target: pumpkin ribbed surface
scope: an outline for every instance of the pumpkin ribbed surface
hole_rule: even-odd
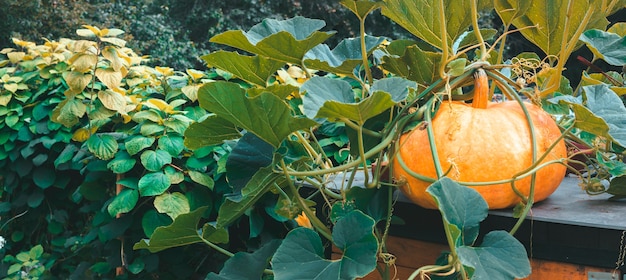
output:
[[[447,172],[446,176],[458,182],[489,182],[510,179],[532,165],[532,151],[530,130],[522,108],[517,102],[509,101],[498,103],[487,102],[486,108],[475,108],[465,103],[444,101],[430,124],[434,132],[435,145],[443,171]],[[407,167],[419,174],[432,178],[437,178],[426,129],[415,129],[399,137],[399,152]],[[552,117],[534,104],[525,104],[531,116],[535,131],[538,158],[560,137],[561,133]],[[394,177],[397,181],[406,183],[399,187],[405,195],[417,204],[426,208],[436,208],[435,201],[425,192],[430,183],[410,176],[395,159],[393,163]],[[550,164],[536,172],[535,202],[545,199],[556,190],[565,175],[566,167],[562,164]],[[491,209],[507,208],[515,205],[522,200],[513,191],[510,183],[471,187],[482,195]],[[550,152],[543,162],[568,157],[564,140],[560,141]],[[515,186],[525,195],[529,195],[531,176],[515,181]]]

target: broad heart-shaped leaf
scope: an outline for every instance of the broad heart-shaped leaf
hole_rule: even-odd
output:
[[[134,167],[136,163],[136,159],[132,158],[126,151],[121,151],[116,154],[116,155],[114,159],[113,159],[108,163],[107,164],[107,168],[117,174],[121,174],[125,173],[129,171]]]
[[[301,92],[307,92],[302,98],[304,114],[311,119],[315,118],[319,110],[324,106],[325,102],[330,100],[342,103],[354,103],[354,94],[349,83],[343,80],[333,79],[316,76],[305,82],[300,88]]]
[[[244,279],[262,279],[263,273],[267,267],[272,256],[283,241],[279,239],[275,239],[265,244],[259,249],[251,253],[243,252],[238,252],[232,257],[225,262],[223,267],[220,271],[219,274],[211,273],[207,275],[206,280],[221,280]]]
[[[621,66],[626,65],[626,36],[620,36],[616,34],[602,31],[597,29],[586,30],[581,36],[580,40],[586,43],[587,47],[591,50],[596,58],[600,58],[612,65],[617,66]]]
[[[158,141],[158,148],[167,152],[173,157],[178,157],[184,149],[184,142],[183,137],[173,134],[168,134],[160,137]]]
[[[326,118],[332,121],[347,119],[351,120],[361,125],[367,120],[374,117],[390,108],[396,104],[392,99],[389,93],[381,91],[376,91],[371,95],[357,103],[344,103],[331,100],[325,102],[323,106],[319,110],[316,116],[318,118]]]
[[[304,227],[297,228],[289,232],[272,259],[275,280],[290,279],[353,279],[365,276],[376,268],[378,242],[373,232],[374,220],[356,209],[338,220],[332,232],[333,243],[343,252],[342,259],[330,260],[324,258],[324,251],[320,237],[315,231]]]
[[[173,223],[167,226],[162,226],[157,228],[150,237],[150,239],[144,239],[134,244],[133,249],[147,249],[152,253],[175,247],[183,246],[196,243],[203,242],[203,239],[215,243],[224,243],[228,242],[228,232],[224,229],[217,229],[206,223],[201,230],[198,230],[198,225],[201,218],[207,207],[203,206],[193,211],[177,216]]]
[[[231,73],[243,80],[263,87],[267,86],[268,78],[275,74],[277,70],[281,68],[286,63],[259,56],[246,56],[235,52],[218,51],[200,57],[209,65]]]
[[[382,91],[391,94],[391,97],[394,102],[397,103],[404,101],[407,97],[409,93],[409,88],[417,89],[417,83],[400,77],[391,77],[389,78],[381,79],[374,82],[370,90],[371,92]]]
[[[149,171],[160,171],[163,166],[172,162],[172,156],[167,152],[158,148],[157,150],[147,150],[142,153],[140,157],[142,165]]]
[[[200,105],[205,109],[232,123],[253,133],[274,147],[278,147],[283,140],[290,134],[295,131],[308,128],[317,124],[313,120],[291,116],[291,110],[285,102],[269,92],[265,92],[253,98],[248,98],[244,90],[239,85],[228,82],[214,82],[206,84],[200,88],[198,94]]]
[[[212,190],[213,190],[214,185],[214,181],[211,177],[210,175],[198,171],[192,170],[188,170],[188,174],[192,180],[193,181],[197,183],[205,186]]]
[[[241,134],[235,125],[229,121],[216,115],[211,115],[201,122],[193,123],[187,128],[184,134],[184,143],[186,147],[193,150],[208,146],[221,144],[224,140],[230,140],[240,138]]]
[[[116,196],[107,207],[108,213],[113,217],[119,214],[126,213],[132,210],[135,206],[138,201],[139,196],[139,192],[137,190],[129,189],[124,189],[118,194]]]
[[[443,12],[445,16],[446,32],[442,36],[441,31],[441,10],[437,1],[423,0],[385,0],[385,4],[382,8],[382,13],[414,35],[439,49],[442,49],[442,40],[443,36],[447,37],[448,46],[452,46],[453,42],[464,32],[468,29],[471,24],[471,17],[469,14],[471,10],[470,1],[451,1],[444,3]],[[490,5],[490,1],[480,1],[478,9],[481,10],[486,8]]]
[[[223,44],[243,50],[251,53],[268,57],[272,59],[282,61],[287,63],[300,64],[305,54],[311,49],[324,41],[334,34],[334,32],[320,32],[318,30],[325,26],[325,22],[321,20],[315,20],[298,16],[290,19],[282,20],[266,19],[262,22],[252,27],[247,33],[240,30],[233,30],[222,33],[215,36],[210,39],[211,42]]]
[[[320,44],[305,54],[305,65],[309,68],[340,74],[351,74],[356,66],[362,63],[362,58],[360,41],[360,37],[355,38],[349,38],[343,40],[331,51],[327,44]],[[368,55],[386,39],[382,37],[365,36],[366,50]]]
[[[141,196],[154,196],[159,195],[165,192],[169,188],[171,184],[171,180],[167,175],[162,172],[155,172],[153,173],[148,173],[141,177],[138,183],[138,188],[140,192]]]
[[[535,1],[529,6],[526,0],[498,0],[493,2],[496,10],[503,22],[512,22],[515,27],[519,28],[522,35],[545,52],[548,55],[558,55],[561,50],[564,37],[566,44],[570,42],[575,43],[578,38],[572,38],[577,29],[579,28],[586,13],[591,13],[590,20],[586,26],[582,26],[582,30],[586,30],[594,28],[604,30],[609,22],[605,19],[606,15],[601,9],[601,1],[586,0],[572,1],[567,0]],[[523,15],[510,12],[513,10],[527,10]],[[573,5],[570,11],[568,8],[569,1]],[[524,28],[536,25],[538,28]]]
[[[217,224],[217,228],[224,228],[232,223],[247,211],[268,191],[272,189],[275,183],[280,186],[283,182],[280,181],[285,179],[282,174],[274,173],[271,167],[261,169],[250,179],[245,187],[242,191],[242,196],[236,201],[234,201],[228,197],[221,206],[218,213]]]
[[[464,245],[470,245],[477,239],[480,222],[486,218],[488,213],[488,205],[479,193],[473,189],[462,186],[447,177],[443,177],[431,185],[426,191],[433,196],[444,219],[448,223],[453,225],[462,230],[461,236],[455,237],[457,242],[457,246]]]
[[[435,81],[439,76],[438,72],[442,54],[438,52],[431,52],[422,50],[417,45],[406,47],[404,53],[398,54],[392,54],[392,56],[383,56],[383,68],[399,76],[416,82],[427,87]],[[402,44],[406,42],[399,40],[397,44]]]
[[[190,206],[188,201],[184,194],[177,192],[172,193],[165,193],[154,198],[154,203],[155,209],[160,213],[164,213],[171,217],[174,220],[178,216],[182,214],[190,212]]]
[[[474,268],[472,279],[478,280],[503,279],[520,279],[530,275],[531,271],[530,263],[524,246],[516,239],[508,233],[504,231],[492,231],[486,235],[480,247],[473,247],[465,246],[457,247],[456,251],[461,262],[464,266],[468,266]]]
[[[381,1],[358,0],[341,0],[340,3],[346,7],[351,11],[358,17],[363,20],[368,14],[382,6],[383,2]]]
[[[587,101],[585,106],[575,103],[568,102],[571,106],[576,118],[575,127],[598,136],[606,137],[623,147],[626,147],[626,108],[619,97],[605,84],[598,85],[584,86],[583,92]]]
[[[113,158],[118,150],[118,144],[116,140],[113,136],[105,134],[93,134],[86,142],[87,147],[90,152],[94,154],[98,158],[104,160],[108,160]]]
[[[234,189],[233,193],[238,194],[248,182],[261,168],[269,166],[272,162],[275,149],[270,145],[252,133],[246,133],[237,143],[237,144],[228,156],[226,163],[226,175],[230,186]],[[230,198],[233,200],[238,200],[234,198]]]

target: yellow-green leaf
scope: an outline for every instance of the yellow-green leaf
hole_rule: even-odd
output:
[[[93,76],[90,74],[85,74],[81,72],[75,71],[71,71],[69,72],[65,72],[63,76],[64,79],[72,91],[77,92],[82,92],[91,81]]]
[[[197,95],[198,91],[201,86],[201,84],[194,84],[192,85],[188,85],[181,88],[181,90],[185,95],[188,98],[193,102],[195,102],[197,99]]]
[[[118,38],[108,37],[101,37],[100,40],[104,42],[107,42],[119,47],[124,47],[126,43],[126,41],[122,39]]]
[[[116,71],[120,71],[120,70],[124,65],[124,60],[120,58],[117,48],[111,46],[107,46],[103,49],[102,54],[106,59],[110,61],[110,66]]]
[[[118,36],[126,32],[123,31],[123,30],[115,28],[110,28],[112,29],[102,29],[101,32],[101,36],[106,37],[113,37]]]
[[[122,77],[122,73],[111,68],[98,68],[95,72],[96,77],[110,89],[114,90],[119,88],[121,84]]]
[[[98,56],[91,54],[81,53],[77,53],[68,60],[69,63],[73,66],[75,71],[83,72],[87,72],[95,67],[98,61]]]
[[[15,64],[19,62],[24,58],[25,54],[24,52],[9,52],[11,53],[7,53],[7,57],[8,57],[11,63]]]
[[[124,112],[125,110],[126,105],[126,101],[125,97],[115,91],[109,90],[98,91],[98,97],[102,103],[106,108],[111,110]]]
[[[0,94],[0,106],[7,106],[10,101],[12,98],[12,94],[10,93],[4,93]]]
[[[11,84],[4,84],[4,88],[9,91],[13,93],[15,93],[17,91],[18,87],[18,85],[14,83],[9,83]]]

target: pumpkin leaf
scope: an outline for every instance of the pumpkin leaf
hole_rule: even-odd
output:
[[[376,116],[395,105],[395,102],[391,99],[391,95],[389,93],[381,91],[376,91],[371,95],[357,103],[344,103],[331,100],[325,102],[323,106],[319,110],[316,117],[321,118],[326,118],[332,121],[339,121],[347,119],[355,122],[360,125],[364,124],[366,120]]]
[[[457,236],[457,245],[470,245],[475,241],[478,236],[479,223],[486,218],[488,213],[488,206],[486,202],[478,192],[472,189],[460,185],[447,177],[443,177],[431,185],[426,191],[433,196],[443,217],[447,223],[451,224],[462,230],[461,236]]]
[[[311,119],[314,119],[317,115],[319,111],[328,100],[344,103],[354,103],[354,94],[349,83],[343,80],[333,79],[316,76],[305,82],[301,87],[301,92],[307,92],[302,98],[304,114]]]
[[[404,101],[407,97],[410,89],[417,89],[417,83],[400,77],[391,77],[389,78],[381,79],[374,82],[370,90],[371,92],[382,91],[390,94],[393,101],[397,103]]]
[[[206,280],[219,280],[242,279],[262,279],[263,274],[276,250],[277,250],[283,240],[275,239],[267,243],[257,250],[251,253],[243,252],[238,252],[232,257],[225,262],[223,267],[220,271],[219,274],[211,273],[207,276]],[[240,269],[244,267],[247,269]]]
[[[581,36],[580,40],[586,43],[587,47],[593,52],[595,58],[600,58],[612,65],[617,66],[621,66],[626,65],[626,37],[596,29],[586,30]]]
[[[358,18],[363,19],[370,13],[375,10],[382,6],[382,1],[367,1],[347,0],[341,0],[340,3],[354,13]]]
[[[105,134],[93,134],[85,143],[89,151],[94,154],[98,158],[104,160],[108,160],[114,157],[118,150],[118,144],[116,140],[113,136]]]
[[[422,0],[408,1],[404,0],[386,0],[382,8],[382,14],[395,22],[412,34],[433,46],[442,49],[443,45],[443,39],[447,40],[449,47],[464,32],[466,31],[471,24],[471,17],[466,14],[471,10],[470,1],[455,2],[455,4],[445,4],[442,12],[440,8],[434,1]],[[445,14],[445,24],[446,30],[445,34],[441,34],[441,24],[440,15]],[[490,5],[490,1],[480,1],[479,6],[479,10],[485,9]]]
[[[217,229],[206,223],[200,231],[198,225],[203,214],[208,207],[204,206],[188,213],[178,215],[171,225],[165,226],[157,227],[149,239],[144,239],[134,244],[133,250],[146,249],[153,253],[167,249],[202,242],[204,239],[214,243],[224,243],[228,242],[228,232],[224,229]]]
[[[586,106],[581,104],[569,102],[571,106],[576,118],[575,127],[598,136],[606,137],[623,147],[626,147],[626,109],[618,96],[605,84],[599,85],[583,86],[583,92],[586,99]],[[568,101],[563,100],[559,102],[567,102]]]
[[[320,70],[338,74],[351,74],[356,66],[362,64],[362,58],[360,41],[360,37],[355,38],[349,38],[343,40],[331,51],[327,44],[320,44],[305,54],[305,64],[308,68]],[[372,54],[370,53],[386,39],[382,37],[365,36],[367,55]]]
[[[320,237],[316,232],[305,227],[299,227],[290,231],[277,250],[272,259],[275,279],[279,280],[284,279],[353,279],[365,276],[376,268],[376,254],[378,246],[378,242],[373,232],[374,220],[356,209],[339,219],[333,228],[332,237],[336,247],[343,251],[343,255],[340,259],[330,260],[324,258],[324,251]]]
[[[442,54],[439,52],[435,52],[425,51],[416,45],[407,47],[402,54],[390,56],[384,56],[383,59],[385,69],[399,76],[416,82],[422,85],[428,86],[439,78],[438,72]],[[391,43],[390,47],[396,44],[401,44],[406,43],[403,41],[398,41],[398,43],[394,42]]]
[[[528,1],[520,0],[495,0],[494,4],[496,11],[503,22],[509,22],[518,27],[524,27],[536,25],[536,28],[525,28],[520,30],[521,34],[531,42],[541,49],[548,55],[558,55],[561,49],[566,47],[562,43],[569,45],[577,43],[578,38],[572,38],[579,27],[583,30],[594,29],[594,28],[604,30],[609,22],[605,19],[606,15],[601,9],[601,2],[587,0],[575,1],[571,1],[572,9],[568,9],[569,0],[540,1],[534,2],[530,5]],[[590,13],[590,18],[586,26],[580,26],[587,13]],[[515,10],[526,11],[523,14],[514,12]],[[583,44],[577,44],[578,47]],[[559,59],[567,59],[562,57]]]
[[[309,50],[327,39],[335,33],[333,32],[323,32],[317,31],[325,26],[325,22],[321,20],[310,19],[298,16],[285,20],[265,19],[260,23],[254,26],[247,32],[239,30],[232,30],[217,35],[211,38],[210,42],[218,43],[237,48],[255,54],[264,56],[287,63],[300,64],[304,56]]]
[[[244,90],[237,84],[226,82],[214,82],[203,85],[198,94],[200,105],[205,109],[232,123],[253,133],[274,147],[278,147],[283,140],[290,134],[295,131],[308,128],[315,125],[315,121],[308,119],[295,117],[291,115],[291,110],[287,104],[282,100],[270,93],[266,92],[252,98],[248,98]]]
[[[193,150],[209,146],[221,144],[223,141],[228,140],[236,139],[241,137],[241,133],[233,123],[216,115],[212,115],[200,122],[192,123],[184,133],[184,143],[186,147]]]
[[[260,86],[265,87],[269,78],[286,63],[259,56],[245,56],[235,52],[217,51],[200,57],[209,65],[229,72],[241,79]]]
[[[274,183],[278,184],[282,184],[278,179],[284,178],[281,174],[274,173],[270,166],[266,168],[261,168],[248,182],[242,191],[242,195],[241,198],[234,200],[229,196],[225,199],[218,212],[217,225],[218,228],[225,228],[236,220],[253,206],[263,195],[274,187]]]
[[[237,143],[236,145],[228,156],[226,163],[226,174],[230,186],[234,188],[234,193],[241,191],[248,182],[261,168],[269,166],[272,162],[275,149],[270,145],[251,133],[246,133]]]
[[[154,202],[155,209],[160,213],[168,214],[173,220],[181,214],[188,213],[190,210],[189,202],[183,193],[175,192],[173,193],[165,193],[155,197]]]
[[[133,209],[138,201],[139,196],[139,192],[137,190],[129,189],[125,189],[115,196],[115,197],[107,207],[107,210],[111,217],[115,217],[119,214],[127,213]]]
[[[474,268],[472,279],[520,279],[528,276],[531,272],[531,266],[524,246],[516,239],[507,232],[503,231],[493,231],[486,234],[480,247],[473,247],[465,246],[457,247],[456,251],[462,264]]]

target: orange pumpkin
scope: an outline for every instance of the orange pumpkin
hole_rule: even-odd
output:
[[[515,101],[496,103],[488,101],[488,82],[486,74],[481,68],[476,75],[474,99],[472,105],[454,101],[444,101],[430,123],[434,132],[435,145],[443,172],[448,172],[446,176],[458,182],[491,182],[510,179],[533,164],[531,138],[528,122],[519,103]],[[417,128],[399,137],[399,152],[406,166],[416,173],[432,178],[437,178],[426,129]],[[560,141],[542,162],[566,158],[567,152],[564,141],[559,139],[561,132],[552,117],[540,108],[532,104],[524,104],[530,114],[536,137],[537,157],[542,156],[555,141]],[[427,208],[436,208],[435,200],[425,192],[430,183],[411,176],[401,167],[396,157],[393,162],[393,176],[399,182],[405,182],[400,188],[405,195],[418,205]],[[515,205],[522,200],[513,190],[510,183],[502,183],[490,185],[470,186],[481,194],[491,209],[507,208]],[[556,190],[565,175],[566,167],[562,164],[554,163],[546,166],[536,172],[535,202],[545,199]],[[531,183],[531,175],[515,181],[515,187],[528,197]]]

